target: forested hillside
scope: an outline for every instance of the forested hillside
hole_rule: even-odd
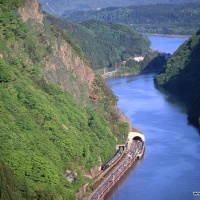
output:
[[[117,8],[117,7],[113,8],[109,8],[103,9],[96,11],[83,11],[75,12],[71,14],[67,13],[63,15],[63,17],[70,20],[79,22],[91,19],[101,20],[107,22],[121,22],[126,24],[132,27],[142,33],[170,34],[187,35],[194,34],[199,27],[200,21],[200,6],[199,2],[195,4],[187,4],[176,5],[168,4],[144,5]]]
[[[71,200],[76,199],[75,194],[77,190],[91,180],[84,176],[92,168],[109,158],[115,151],[115,145],[122,142],[128,133],[129,127],[126,119],[118,110],[116,105],[117,99],[106,86],[102,78],[94,74],[86,57],[76,42],[65,32],[50,24],[39,8],[37,0],[22,1],[18,0],[6,0],[0,2],[0,27],[0,138],[0,199],[4,200],[50,199],[56,199]],[[66,169],[78,174],[72,184],[65,179]]]
[[[122,61],[126,60],[132,56],[139,56],[143,55],[144,56],[149,53],[150,41],[140,33],[125,25],[118,23],[107,23],[95,20],[85,21],[81,23],[77,23],[64,20],[49,15],[48,20],[53,24],[63,29],[73,37],[80,46],[95,69],[100,69],[105,67],[114,69],[116,67],[120,65]]]
[[[134,5],[145,5],[162,3],[165,4],[167,3],[174,4],[188,3],[199,2],[199,0],[122,0],[73,0],[60,0],[56,1],[52,0],[39,0],[39,1],[42,5],[44,10],[50,13],[58,15],[62,15],[65,12],[71,12],[79,10],[95,10],[99,8],[114,7],[118,7]]]
[[[155,77],[155,81],[156,85],[164,88],[168,91],[175,95],[185,102],[188,107],[188,114],[190,122],[194,124],[199,127],[200,123],[200,30],[194,35],[179,48],[168,61],[163,73]]]

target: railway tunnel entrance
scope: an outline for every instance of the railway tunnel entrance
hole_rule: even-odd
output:
[[[131,140],[138,140],[142,142],[142,138],[138,136],[136,136]]]
[[[140,141],[141,142],[145,142],[145,137],[142,133],[136,132],[129,132],[128,137],[128,141],[126,147],[127,145],[127,149],[131,149],[134,144],[134,142]],[[138,156],[137,159],[140,159],[140,156]]]
[[[145,142],[145,138],[143,134],[138,132],[129,132],[128,137],[128,141],[137,140],[141,140],[139,141]]]

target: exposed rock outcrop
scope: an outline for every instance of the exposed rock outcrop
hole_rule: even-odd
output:
[[[43,15],[41,9],[39,7],[38,1],[36,0],[26,0],[25,6],[21,8],[18,9],[20,10],[18,10],[20,14],[23,21],[26,22],[29,18],[34,19],[38,22],[42,24],[43,19]]]
[[[47,82],[55,83],[56,84],[60,85],[61,88],[70,92],[79,103],[81,103],[83,99],[82,95],[80,91],[83,90],[82,92],[89,96],[91,86],[95,76],[91,68],[86,65],[80,58],[75,56],[72,51],[72,49],[67,43],[63,43],[58,47],[56,40],[54,43],[54,55],[58,55],[57,56],[53,56],[45,60],[45,67],[42,74]]]
[[[91,86],[95,76],[91,68],[85,64],[83,60],[74,54],[71,46],[66,42],[57,36],[55,36],[53,41],[51,45],[52,45],[53,52],[52,56],[48,56],[44,58],[44,68],[41,74],[47,82],[53,83],[59,85],[63,89],[69,91],[73,96],[79,103],[84,103],[85,99],[84,94],[89,97]],[[38,3],[37,0],[28,0],[23,8],[19,8],[19,12],[24,22],[30,19],[34,19],[37,23],[42,23],[43,15]]]

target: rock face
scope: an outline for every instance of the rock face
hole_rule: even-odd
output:
[[[75,56],[72,51],[72,48],[66,43],[61,43],[59,47],[58,46],[56,40],[54,43],[54,55],[58,55],[57,56],[53,56],[45,59],[45,67],[42,74],[47,82],[49,82],[60,85],[61,88],[70,92],[79,103],[83,102],[83,94],[86,94],[88,98],[89,97],[91,86],[95,76],[91,68],[86,65],[80,58]]]
[[[25,7],[21,8],[19,8],[19,12],[23,21],[26,22],[29,18],[34,19],[38,22],[42,24],[43,19],[43,15],[41,10],[39,9],[39,5],[37,0],[27,0],[25,4]]]
[[[69,45],[65,43],[62,43],[59,49],[57,49],[57,53],[58,53],[60,58],[65,66],[67,70],[71,70],[73,72],[73,76],[76,78],[78,78],[81,82],[85,83],[90,87],[94,79],[94,74],[91,68],[84,64],[84,62],[78,57],[74,57],[74,55],[72,53],[71,47],[69,47]]]
[[[63,89],[69,91],[73,96],[79,103],[85,103],[86,96],[89,97],[91,86],[95,76],[91,68],[84,63],[79,57],[75,55],[73,51],[71,46],[66,42],[57,36],[55,36],[51,45],[53,50],[52,56],[44,57],[44,68],[41,74],[47,82],[53,83],[59,85]],[[28,0],[23,8],[18,9],[23,21],[27,21],[29,19],[33,19],[38,23],[42,24],[43,18],[44,17],[40,8],[37,0]],[[41,30],[44,32],[46,30]]]

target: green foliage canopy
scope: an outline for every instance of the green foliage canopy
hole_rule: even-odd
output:
[[[116,66],[120,65],[122,61],[126,60],[128,57],[136,55],[144,55],[149,52],[150,41],[139,33],[131,28],[123,24],[119,23],[107,23],[95,20],[85,21],[79,24],[74,22],[70,22],[62,19],[51,16],[48,16],[48,20],[53,24],[65,30],[69,34],[74,37],[76,41],[81,47],[83,51],[94,67],[94,69],[99,69],[105,67],[114,69]]]
[[[164,69],[164,72],[155,77],[155,83],[159,86],[163,87],[169,91],[173,94],[177,96],[187,104],[189,117],[190,121],[197,126],[199,126],[200,110],[199,98],[200,84],[200,56],[199,58],[200,52],[200,35],[198,30],[197,33],[194,35],[187,41],[179,47],[179,48],[168,61]]]
[[[141,5],[125,7],[115,7],[107,8],[96,11],[79,11],[72,13],[67,13],[62,16],[66,19],[79,22],[91,19],[101,20],[107,22],[120,22],[128,25],[132,27],[138,31],[142,33],[167,34],[183,35],[187,35],[194,34],[199,27],[200,17],[200,8],[199,3],[194,3],[190,3],[173,5],[175,4],[161,4]]]

